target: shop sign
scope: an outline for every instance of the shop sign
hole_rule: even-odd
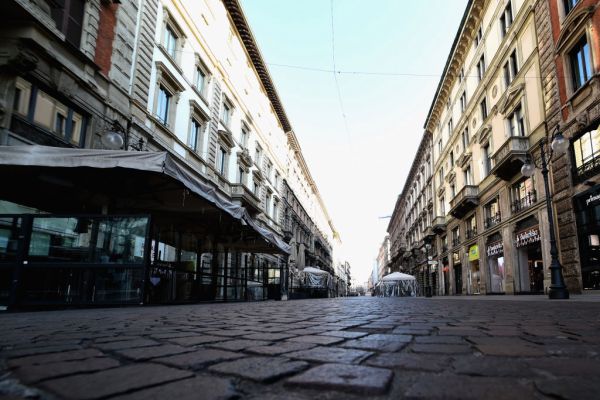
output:
[[[479,260],[479,258],[478,245],[474,245],[470,247],[469,252],[469,261],[475,261]]]
[[[589,207],[591,203],[595,203],[596,201],[600,200],[600,194],[590,194],[588,198],[585,200],[586,204],[586,208],[588,205]],[[591,204],[594,205],[596,204]]]
[[[536,243],[541,241],[540,230],[539,232],[539,227],[534,227],[523,231],[516,234],[516,246],[517,248],[525,246],[531,244]]]
[[[454,254],[453,252],[453,261],[456,265],[456,263],[460,263],[460,260],[459,253],[455,252]]]
[[[497,243],[489,244],[487,247],[487,256],[490,257],[500,255],[504,254],[503,253],[503,243],[501,242],[495,242]]]

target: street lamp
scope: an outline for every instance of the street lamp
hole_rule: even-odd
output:
[[[427,266],[426,271],[426,291],[425,293],[426,297],[432,297],[431,277],[430,268],[429,251],[431,248],[431,244],[427,243],[425,245],[425,251]]]
[[[540,153],[541,165],[538,167],[533,158],[529,154],[521,169],[522,176],[530,177],[534,175],[536,167],[540,168],[544,179],[546,198],[546,205],[549,223],[551,264],[550,266],[551,278],[551,283],[548,294],[550,299],[569,299],[569,293],[564,281],[561,264],[558,258],[558,252],[556,244],[556,240],[553,214],[551,204],[551,198],[548,179],[548,166],[546,156],[550,163],[554,154],[559,156],[566,153],[569,147],[569,141],[564,138],[557,125],[556,129],[552,136],[552,141],[549,149],[547,145],[547,140],[545,136],[540,140]]]

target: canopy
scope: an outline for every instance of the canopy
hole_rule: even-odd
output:
[[[315,267],[304,267],[303,272],[313,273],[318,274],[328,274],[328,272]]]
[[[399,272],[394,272],[392,273],[387,275],[382,278],[383,281],[398,281],[417,280],[414,276]]]
[[[127,190],[130,182],[139,183],[142,188],[145,180],[157,176],[167,178],[160,181],[154,179],[155,187],[150,194],[149,188],[142,190],[143,194],[156,196],[160,192],[164,193],[174,188],[168,178],[175,181],[202,199],[249,227],[267,242],[278,249],[278,252],[290,254],[290,246],[284,242],[273,232],[260,226],[248,213],[245,208],[234,203],[212,186],[200,180],[191,169],[167,152],[134,152],[130,151],[64,148],[35,145],[24,146],[0,146],[0,164],[4,176],[12,176],[14,184],[21,188],[28,183],[21,181],[21,177],[38,178],[49,168],[66,171],[66,177],[77,179],[77,183],[85,183],[88,190],[95,185],[110,189]],[[53,180],[66,188],[70,185],[73,191],[76,189],[74,183],[67,181],[60,182],[55,175],[44,178],[49,182]],[[166,204],[186,201],[185,193],[177,198],[159,199]],[[124,171],[131,171],[136,174],[125,184]],[[4,185],[7,191],[18,197],[13,188]],[[100,171],[117,171],[116,174],[107,174],[93,173]],[[85,174],[73,174],[78,170],[85,170]],[[28,175],[23,169],[32,170]],[[22,195],[31,197],[31,192]],[[56,193],[47,193],[56,197]],[[130,192],[135,191],[131,187]]]

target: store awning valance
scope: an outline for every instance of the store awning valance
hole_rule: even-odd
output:
[[[0,166],[2,175],[9,178],[1,190],[14,199],[20,200],[15,192],[15,186],[22,190],[24,199],[35,195],[35,188],[26,188],[27,184],[33,182],[53,182],[64,188],[65,193],[74,193],[79,186],[82,197],[87,192],[89,196],[97,195],[100,190],[93,190],[97,187],[116,193],[127,192],[131,200],[133,194],[143,195],[147,199],[152,197],[154,209],[161,211],[156,204],[164,204],[163,210],[177,211],[185,206],[186,198],[183,188],[220,210],[250,229],[246,229],[246,235],[241,235],[239,241],[256,240],[256,236],[267,242],[273,252],[290,253],[290,246],[284,242],[273,232],[261,226],[248,213],[244,207],[234,204],[223,194],[212,186],[200,180],[190,168],[167,152],[141,152],[63,148],[35,145],[27,146],[0,146]],[[57,198],[55,193],[38,193],[42,197]],[[61,171],[65,174],[49,174],[48,171]],[[131,207],[135,209],[136,203],[132,203]],[[132,182],[138,185],[133,189]],[[151,182],[153,187],[147,188]],[[198,209],[204,211],[204,207]]]

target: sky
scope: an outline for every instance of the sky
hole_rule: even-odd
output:
[[[241,0],[242,5],[311,172],[334,224],[341,237],[342,245],[336,257],[351,264],[354,284],[366,282],[374,264],[397,198],[403,187],[424,130],[423,126],[468,0],[301,0]]]

